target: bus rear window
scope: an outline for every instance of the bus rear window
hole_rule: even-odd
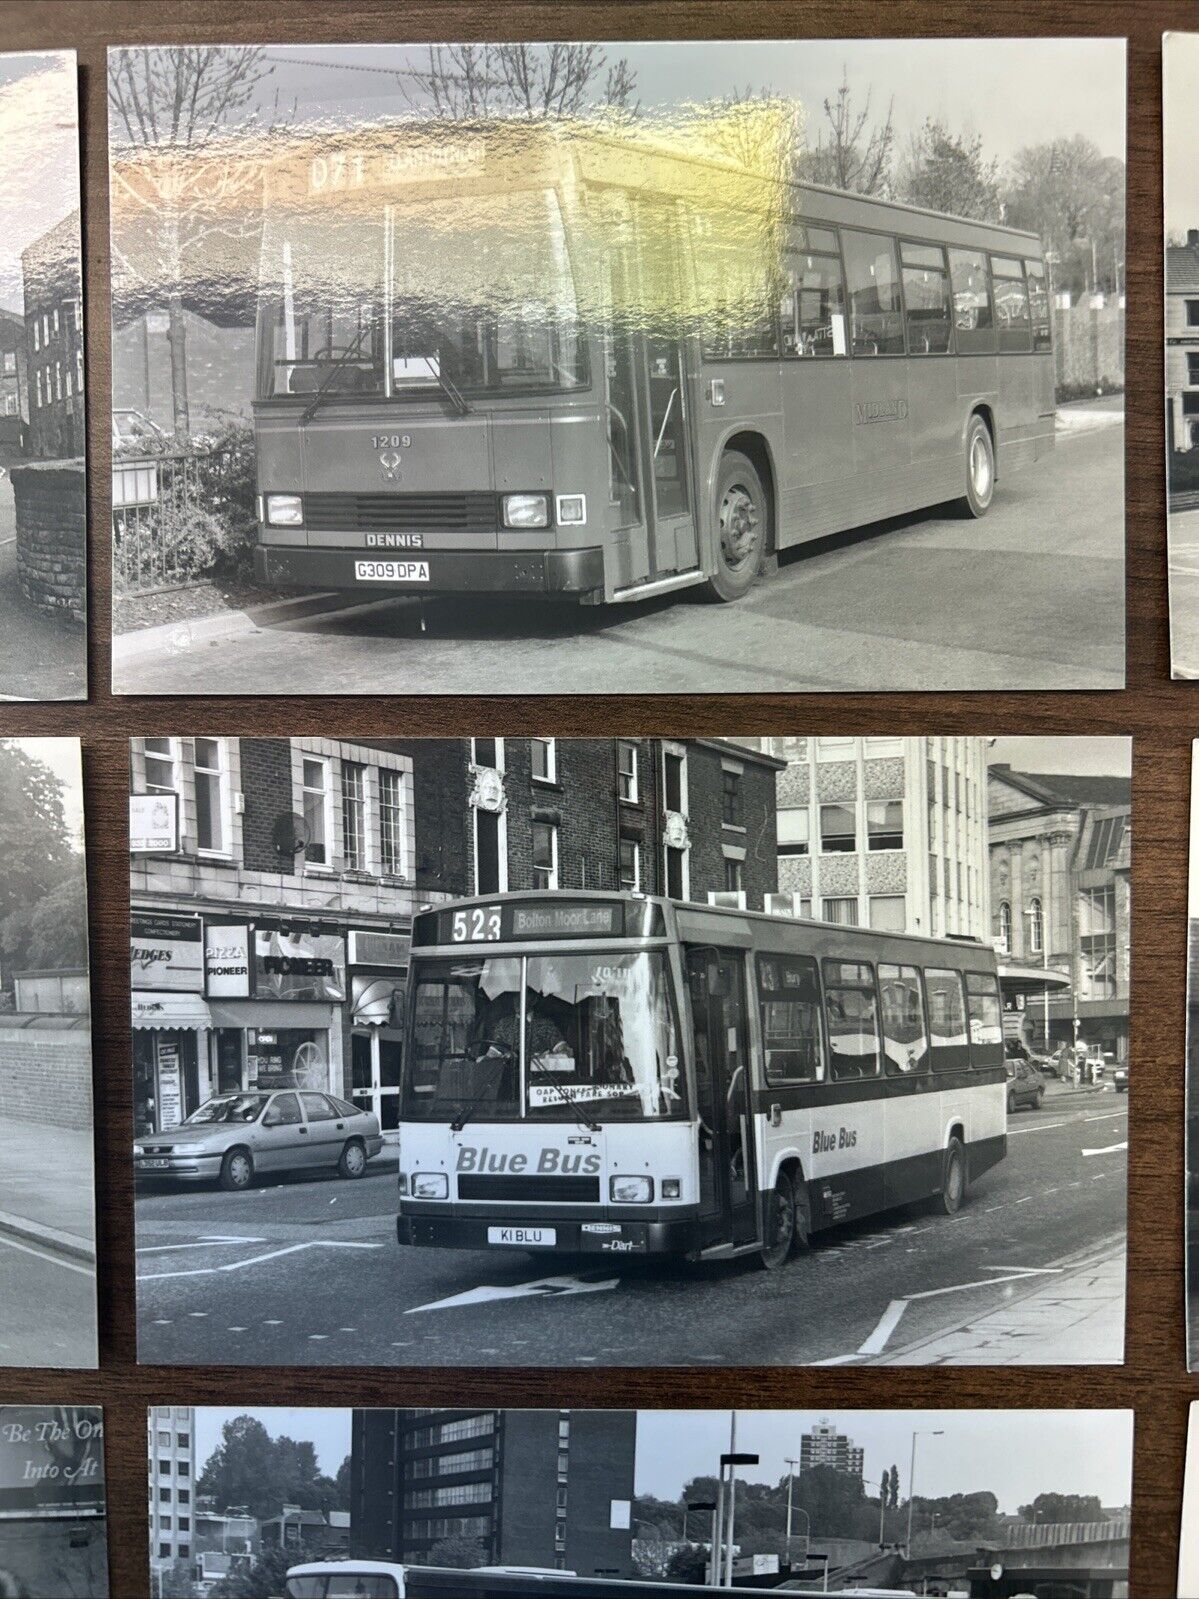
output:
[[[950,249],[949,258],[957,350],[959,354],[994,353],[997,348],[990,282],[986,258],[981,252]]]
[[[925,974],[931,1042],[931,1057],[934,1070],[957,1070],[969,1065],[968,1039],[965,1000],[961,975],[957,971],[927,968]]]
[[[806,956],[759,956],[758,979],[764,1053],[764,1077],[768,1086],[797,1082],[823,1081],[825,1070],[818,973],[815,960]]]
[[[1024,281],[1022,261],[1013,258],[991,257],[994,292],[994,304],[1000,352],[1026,352],[1032,349],[1031,321],[1028,292]]]
[[[845,229],[842,234],[849,298],[852,351],[855,356],[905,353],[903,318],[894,241],[888,237]]]
[[[828,960],[824,963],[826,1020],[831,1074],[834,1081],[872,1077],[878,1074],[880,1053],[876,994],[871,966],[867,963]]]
[[[1052,347],[1052,333],[1050,311],[1045,269],[1042,261],[1028,260],[1025,264],[1032,326],[1033,346],[1035,350],[1046,350]]]

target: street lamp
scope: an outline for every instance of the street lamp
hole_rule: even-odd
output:
[[[688,1534],[688,1517],[691,1511],[708,1511],[714,1515],[717,1508],[717,1501],[698,1500],[696,1501],[684,1501],[683,1510],[683,1541],[687,1544],[690,1540]]]
[[[787,1504],[786,1535],[786,1544],[788,1560],[792,1560],[793,1510],[794,1468],[800,1461],[786,1456],[785,1461],[789,1468]],[[802,1506],[797,1508],[805,1520],[805,1544],[810,1546],[810,1515]]]
[[[905,1548],[905,1558],[910,1560],[911,1556],[912,1524],[914,1501],[914,1477],[917,1441],[920,1436],[927,1436],[932,1437],[943,1436],[943,1430],[932,1430],[913,1430],[912,1439],[909,1478],[909,1502],[907,1528],[907,1538]]]
[[[736,1466],[741,1465],[757,1465],[761,1459],[759,1455],[736,1451],[736,1432],[737,1414],[734,1409],[730,1414],[730,1428],[729,1451],[720,1455],[719,1490],[714,1541],[714,1552],[716,1563],[713,1567],[714,1586],[732,1586],[736,1496]],[[726,1469],[728,1474],[727,1489],[725,1478]]]

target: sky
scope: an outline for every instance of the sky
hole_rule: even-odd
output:
[[[287,1436],[297,1441],[310,1441],[314,1444],[320,1470],[333,1477],[351,1449],[351,1410],[347,1408],[258,1408],[242,1406],[233,1408],[197,1407],[195,1414],[195,1444],[196,1476],[201,1473],[210,1455],[220,1445],[222,1428],[226,1421],[249,1414],[261,1421],[272,1437]]]
[[[19,312],[24,309],[20,253],[79,205],[80,164],[75,56],[72,51],[43,54],[0,54],[0,305]]]
[[[1188,228],[1199,227],[1199,170],[1194,158],[1199,121],[1199,36],[1190,33],[1170,32],[1163,37],[1163,117],[1165,225],[1166,232],[1184,234]]]
[[[648,113],[683,101],[704,102],[747,88],[795,96],[808,107],[813,126],[821,123],[823,99],[835,96],[844,68],[857,98],[871,92],[873,110],[883,111],[891,100],[899,150],[928,117],[944,119],[953,129],[980,134],[987,154],[1006,162],[1022,145],[1082,134],[1092,139],[1105,156],[1125,157],[1125,43],[1114,39],[975,39],[816,40],[607,43],[609,61],[624,56],[636,72],[636,97]],[[426,66],[428,46],[267,46],[266,57],[273,70],[258,92],[263,115],[296,104],[298,120],[370,118],[412,113],[422,107],[422,93],[410,77],[393,76]]]
[[[63,784],[62,797],[66,823],[78,845],[82,846],[84,823],[80,748],[78,740],[70,738],[24,738],[9,741],[48,767]]]
[[[1126,737],[1096,736],[1092,737],[1041,735],[1037,736],[998,737],[990,741],[988,759],[990,764],[1007,763],[1015,769],[1033,773],[1066,773],[1074,775],[1132,775],[1132,740]]]

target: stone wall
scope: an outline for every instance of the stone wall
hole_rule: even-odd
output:
[[[85,1131],[92,1127],[92,1058],[88,1032],[54,1032],[6,1026],[0,1017],[0,1119],[44,1123],[75,1131]]]
[[[86,583],[87,527],[85,466],[83,459],[26,463],[10,468],[15,504],[17,568],[22,592],[33,604],[83,624],[86,618]]]
[[[1075,392],[1087,389],[1101,389],[1106,393],[1124,388],[1124,310],[1115,304],[1096,309],[1082,303],[1054,311],[1054,331],[1056,382],[1059,391]]]

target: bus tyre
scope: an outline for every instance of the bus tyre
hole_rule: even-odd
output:
[[[219,1179],[221,1188],[227,1191],[241,1191],[250,1188],[254,1177],[254,1167],[252,1157],[247,1150],[238,1148],[228,1151],[222,1160]]]
[[[993,497],[995,481],[995,454],[990,430],[982,416],[976,414],[971,417],[966,436],[966,485],[965,506],[972,517],[979,518],[985,515],[989,508]]]
[[[966,1156],[963,1144],[957,1136],[950,1137],[944,1156],[942,1185],[938,1200],[938,1209],[950,1216],[959,1212],[967,1196],[968,1185]]]
[[[722,459],[715,499],[715,571],[707,582],[708,597],[724,602],[736,601],[748,592],[760,576],[766,556],[769,531],[769,503],[759,475],[752,462],[740,452],[728,451]]]
[[[796,1206],[794,1186],[787,1172],[779,1172],[773,1192],[767,1198],[764,1220],[764,1239],[759,1258],[763,1269],[774,1270],[785,1264],[794,1246],[796,1230]]]
[[[362,1177],[365,1172],[367,1163],[365,1149],[361,1142],[355,1139],[347,1142],[341,1153],[337,1168],[339,1176],[350,1179]]]
[[[795,1197],[795,1222],[793,1248],[795,1254],[806,1254],[811,1248],[812,1221],[811,1216],[811,1205],[806,1183],[800,1174],[793,1182]]]

